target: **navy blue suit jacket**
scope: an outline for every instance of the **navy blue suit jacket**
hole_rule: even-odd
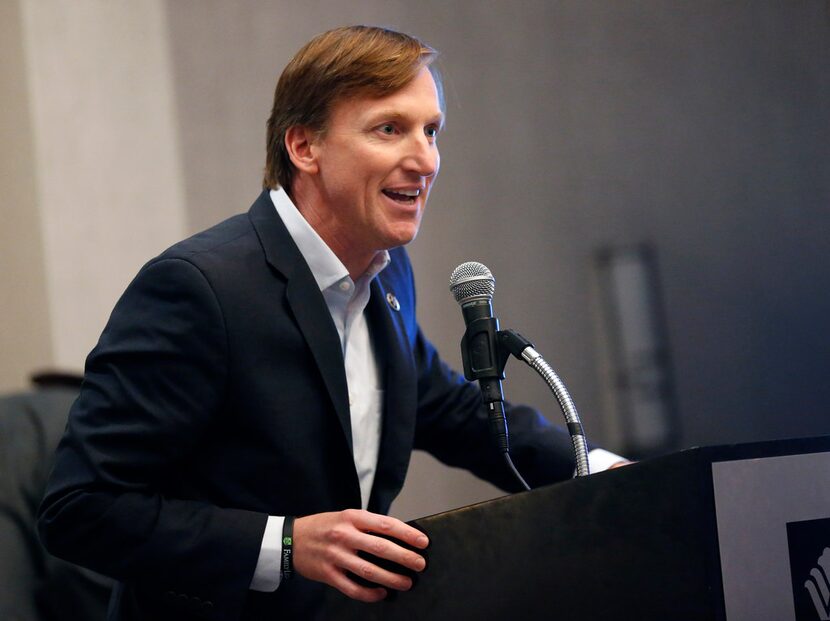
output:
[[[270,595],[248,591],[268,515],[301,515],[360,506],[360,490],[353,460],[347,386],[338,334],[312,274],[275,211],[266,191],[249,210],[178,244],[145,265],[118,302],[97,346],[88,357],[82,391],[72,410],[40,514],[40,535],[52,553],[120,580],[110,618],[162,619],[311,618],[325,587],[298,577]],[[463,467],[509,491],[516,487],[491,443],[479,391],[445,366],[416,324],[414,283],[408,257],[402,248],[391,250],[392,262],[373,283],[367,315],[383,373],[385,402],[379,462],[368,509],[384,514],[402,487],[413,448],[425,449],[447,464]],[[526,407],[509,409],[514,460],[533,485],[569,478],[573,468],[569,436]],[[397,312],[386,301],[390,292],[401,303]]]

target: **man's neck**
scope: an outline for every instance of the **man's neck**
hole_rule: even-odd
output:
[[[353,281],[357,281],[367,270],[380,251],[374,250],[363,250],[359,248],[359,244],[347,238],[335,218],[325,218],[315,206],[319,204],[320,198],[319,194],[313,189],[295,181],[290,197],[299,212],[302,216],[344,265]]]

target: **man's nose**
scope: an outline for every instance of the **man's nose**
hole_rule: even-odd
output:
[[[431,177],[437,174],[440,164],[440,158],[438,148],[436,144],[424,135],[414,137],[409,142],[409,146],[406,161],[406,167],[422,177]]]

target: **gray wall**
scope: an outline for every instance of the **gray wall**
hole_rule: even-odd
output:
[[[0,3],[0,94],[0,188],[2,192],[0,203],[0,303],[0,384],[3,388],[22,386],[30,369],[52,358],[45,269],[35,179],[34,141],[30,113],[23,37],[20,26],[20,10],[16,2]]]
[[[495,303],[503,324],[528,334],[569,385],[590,434],[600,440],[610,438],[606,345],[599,324],[592,255],[599,246],[648,240],[657,248],[685,445],[830,433],[830,382],[824,379],[830,348],[824,320],[830,313],[830,48],[830,4],[825,1],[705,2],[668,1],[386,2],[202,2],[164,1],[165,46],[173,88],[174,152],[179,154],[186,231],[195,231],[247,207],[259,191],[264,149],[264,128],[277,75],[292,54],[306,39],[331,26],[362,21],[393,26],[415,33],[441,50],[448,102],[448,126],[440,141],[443,168],[418,239],[410,247],[418,278],[421,324],[449,362],[457,365],[462,321],[447,289],[448,274],[461,261],[477,258],[491,267],[498,281]],[[447,473],[424,456],[416,456],[412,476],[394,511],[408,517],[455,506],[498,493],[464,474]],[[544,386],[515,362],[508,367],[507,396],[537,405],[553,420],[560,419]],[[138,165],[134,174],[153,184]]]

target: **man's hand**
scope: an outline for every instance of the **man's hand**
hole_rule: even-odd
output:
[[[423,557],[382,537],[375,536],[371,533],[393,538],[420,549],[427,548],[428,540],[423,533],[394,518],[354,509],[339,512],[323,513],[297,518],[294,524],[293,564],[295,570],[306,578],[322,582],[332,586],[351,598],[366,602],[377,602],[386,596],[386,588],[368,588],[359,585],[345,575],[347,571],[383,587],[404,591],[411,588],[412,582],[410,578],[386,570],[358,556],[358,551],[363,551],[380,558],[387,559],[416,572],[422,571],[426,565]]]

